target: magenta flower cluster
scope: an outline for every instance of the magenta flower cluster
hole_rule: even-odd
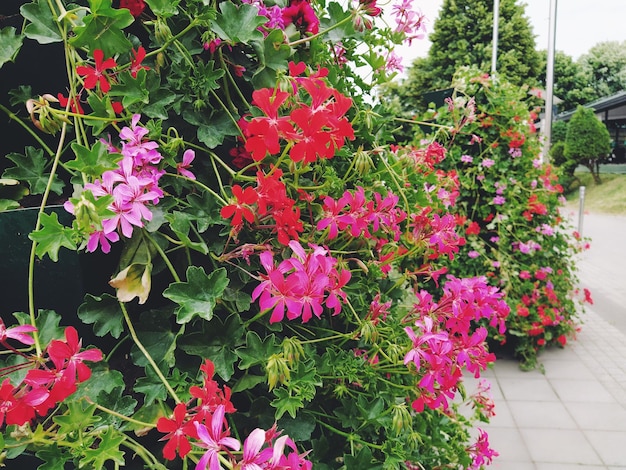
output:
[[[260,275],[262,281],[254,290],[252,296],[253,300],[259,299],[261,310],[272,310],[270,323],[280,322],[286,314],[289,320],[301,317],[303,323],[308,322],[314,314],[319,319],[324,311],[324,305],[333,311],[334,315],[340,314],[342,307],[342,302],[346,302],[346,294],[341,290],[351,278],[350,270],[337,270],[337,260],[329,255],[328,249],[312,244],[308,245],[312,251],[307,253],[298,241],[293,240],[288,243],[294,255],[275,266],[273,251],[266,251],[260,254],[260,260],[267,273]]]
[[[434,302],[431,294],[423,290],[417,294],[417,301],[411,314],[418,331],[406,326],[405,331],[413,343],[413,348],[405,355],[404,362],[407,366],[412,363],[424,376],[419,383],[419,397],[411,404],[418,413],[426,407],[433,409],[448,409],[449,403],[455,396],[459,382],[462,380],[462,369],[465,368],[477,378],[490,362],[495,361],[495,356],[486,350],[485,344],[487,329],[483,326],[472,329],[472,322],[479,322],[485,320],[502,334],[505,330],[505,321],[510,309],[502,298],[504,294],[494,287],[488,285],[485,277],[459,279],[449,275],[443,289],[443,295],[439,302]]]
[[[149,130],[139,125],[140,115],[134,114],[130,127],[123,127],[119,134],[121,141],[121,149],[116,148],[112,143],[104,141],[110,154],[122,154],[117,169],[103,172],[101,178],[85,185],[84,189],[91,192],[96,199],[105,196],[112,196],[113,200],[108,208],[114,216],[101,220],[101,227],[91,227],[86,251],[93,252],[100,246],[105,254],[111,250],[111,243],[118,241],[120,232],[125,238],[131,238],[135,226],[141,228],[153,218],[149,206],[157,204],[163,196],[163,192],[157,183],[166,172],[157,166],[164,158],[158,150],[158,143],[144,139]],[[193,151],[187,150],[184,155],[182,164],[177,164],[177,171],[191,180],[196,178],[188,169],[194,157]],[[76,207],[71,201],[67,201],[64,206],[70,213],[75,213]]]

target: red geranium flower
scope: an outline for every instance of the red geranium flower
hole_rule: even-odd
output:
[[[95,67],[87,66],[79,66],[75,69],[79,75],[85,77],[84,86],[88,89],[94,89],[98,83],[100,86],[100,90],[104,93],[108,93],[111,86],[109,80],[110,78],[107,74],[105,70],[115,68],[117,65],[113,57],[105,60],[103,50],[97,49],[93,51],[93,56],[95,60]]]
[[[221,210],[220,213],[223,218],[232,218],[231,225],[236,226],[241,226],[244,217],[249,223],[254,223],[255,217],[249,205],[257,202],[258,196],[253,187],[247,187],[244,191],[239,185],[235,185],[232,187],[232,191],[237,203],[224,206]]]
[[[129,10],[132,16],[136,18],[140,16],[145,9],[145,4],[144,0],[120,0],[120,8],[125,8]]]

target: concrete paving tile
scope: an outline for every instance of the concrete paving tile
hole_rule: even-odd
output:
[[[514,420],[519,428],[540,428],[563,429],[576,429],[577,425],[568,412],[567,408],[562,403],[549,401],[544,402],[538,401],[509,401],[508,405]]]
[[[520,431],[533,461],[537,463],[554,463],[569,464],[600,465],[603,463],[600,458],[583,433],[577,430],[558,429],[560,430],[550,429],[527,428]]]
[[[492,464],[487,467],[490,470],[537,470],[534,464],[530,462],[519,462],[503,461],[498,458],[493,460]]]
[[[589,380],[595,379],[594,375],[590,369],[578,360],[555,360],[551,359],[543,362],[545,372],[545,376],[549,379],[566,379]]]
[[[549,383],[545,378],[528,378],[524,375],[520,377],[518,374],[518,378],[510,377],[498,378],[498,382],[502,390],[504,398],[507,400],[538,401],[558,401],[559,398]]]
[[[534,467],[538,470],[605,470],[608,468],[603,465],[577,465],[573,466],[572,464],[546,463],[539,463]]]
[[[623,466],[626,462],[626,432],[610,431],[586,431],[585,434],[600,457],[605,464],[615,466]]]
[[[609,403],[591,403],[569,402],[564,404],[570,414],[582,430],[609,431],[626,431],[626,410],[620,405]]]
[[[531,462],[531,458],[520,432],[517,428],[488,427],[488,431],[490,447],[496,451],[499,455],[496,460],[499,462],[523,462],[527,463]],[[505,469],[510,467],[501,467]]]
[[[549,381],[560,399],[564,402],[583,402],[606,403],[615,403],[615,399],[600,382],[593,380],[556,379],[555,379]]]
[[[495,410],[496,415],[490,419],[489,427],[516,427],[516,424],[514,420],[510,410],[507,402],[503,401],[496,401],[496,405]]]
[[[493,367],[494,372],[495,376],[499,378],[504,377],[518,377],[521,375],[527,378],[539,378],[544,376],[539,369],[536,369],[528,371],[521,371],[518,360],[502,359],[497,359]]]

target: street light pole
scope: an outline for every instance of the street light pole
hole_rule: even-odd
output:
[[[553,117],[554,87],[554,73],[555,51],[556,22],[557,10],[557,0],[550,0],[550,7],[548,44],[547,61],[546,84],[545,109],[545,115],[542,130],[544,138],[544,143],[542,155],[542,160],[547,162],[551,143],[551,133]]]
[[[500,0],[494,0],[493,15],[493,27],[492,50],[491,75],[495,74],[497,67],[497,52],[498,48],[499,26],[499,10]]]

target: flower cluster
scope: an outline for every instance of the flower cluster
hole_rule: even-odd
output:
[[[495,355],[487,351],[485,345],[487,329],[479,326],[472,332],[471,325],[484,319],[502,334],[505,330],[505,320],[509,313],[509,307],[502,299],[504,294],[486,283],[486,278],[458,279],[453,276],[447,276],[447,280],[443,288],[443,295],[439,302],[433,302],[432,296],[426,291],[419,292],[411,317],[417,317],[414,321],[419,333],[409,326],[404,329],[413,344],[413,348],[405,355],[404,364],[413,363],[418,371],[423,372],[423,377],[419,383],[420,393],[412,405],[416,411],[423,411],[424,407],[448,409],[450,399],[454,398],[458,384],[462,378],[463,366],[477,378],[490,362],[495,362]]]
[[[121,141],[121,150],[104,140],[110,154],[122,156],[115,170],[104,171],[101,177],[90,183],[85,184],[84,191],[88,191],[97,199],[109,196],[111,201],[107,208],[114,214],[110,217],[98,218],[96,214],[87,217],[87,223],[82,228],[88,235],[87,251],[94,252],[100,245],[104,254],[111,250],[111,243],[119,240],[120,233],[127,238],[132,238],[133,227],[142,227],[153,218],[150,205],[156,205],[163,196],[163,191],[159,186],[159,180],[166,172],[158,167],[163,158],[158,149],[158,143],[144,139],[149,131],[139,124],[140,114],[134,114],[130,127],[123,127],[119,134]],[[89,200],[82,199],[73,199],[65,203],[65,207],[68,211],[77,215],[77,219],[81,220],[80,215],[85,209],[85,202],[89,207]],[[182,164],[177,165],[178,172],[191,179],[195,179],[194,175],[187,169],[194,157],[193,151],[189,150],[185,153]]]
[[[15,386],[9,377],[5,378],[0,386],[0,425],[21,425],[31,422],[37,416],[45,416],[54,408],[75,392],[78,384],[90,379],[91,371],[84,361],[97,362],[102,360],[102,352],[94,348],[81,351],[82,344],[74,327],[65,328],[65,340],[54,339],[49,344],[43,356],[29,356],[17,350],[7,342],[11,339],[26,345],[33,345],[35,341],[29,334],[36,332],[36,328],[30,325],[22,325],[7,328],[0,318],[0,344],[26,360],[0,370],[0,374],[6,376],[25,368],[29,369]]]
[[[291,91],[267,88],[256,90],[252,93],[252,104],[260,110],[263,115],[240,121],[245,138],[245,149],[251,156],[254,161],[262,161],[268,155],[277,155],[281,150],[281,142],[286,142],[289,147],[289,157],[294,162],[313,163],[320,158],[329,159],[334,157],[337,151],[342,148],[347,139],[354,140],[354,131],[345,114],[352,104],[352,100],[329,86],[323,79],[328,73],[328,69],[321,69],[312,75],[301,77],[306,68],[304,63],[295,64],[291,62],[289,66],[292,87]],[[285,115],[280,112],[283,106],[291,111]],[[306,101],[299,96],[299,91],[307,97]]]
[[[272,309],[270,323],[280,322],[285,316],[290,320],[300,317],[303,323],[308,322],[314,314],[319,319],[322,314],[324,305],[336,315],[341,312],[342,302],[346,300],[346,296],[342,289],[351,278],[350,270],[337,270],[338,261],[330,255],[327,249],[311,244],[311,252],[307,253],[298,241],[290,241],[289,246],[293,252],[293,256],[282,261],[276,267],[273,251],[266,251],[260,254],[260,260],[267,274],[261,275],[262,281],[254,290],[252,294],[252,300],[258,299],[262,311]]]
[[[234,203],[223,206],[221,210],[221,216],[227,219],[232,218],[231,223],[235,234],[243,229],[243,220],[260,228],[271,229],[276,235],[279,242],[286,245],[291,240],[297,240],[299,235],[303,230],[303,225],[300,219],[300,208],[296,205],[296,201],[288,196],[285,184],[280,180],[283,175],[282,170],[274,168],[267,174],[260,170],[257,173],[257,183],[255,187],[248,186],[245,189],[236,184],[232,186],[232,192],[235,197]]]
[[[162,417],[157,421],[157,430],[166,434],[161,440],[167,441],[163,449],[163,456],[169,460],[175,460],[177,453],[182,459],[192,451],[192,444],[206,451],[195,466],[196,470],[217,469],[221,468],[220,455],[225,452],[233,468],[240,468],[244,470],[276,469],[295,470],[304,470],[311,469],[311,463],[306,460],[306,454],[299,454],[293,441],[287,436],[281,436],[276,426],[266,431],[259,428],[254,429],[244,441],[241,459],[237,461],[231,451],[238,452],[242,447],[240,441],[230,435],[230,429],[224,415],[237,411],[230,401],[231,391],[226,385],[222,389],[213,378],[215,369],[213,362],[207,359],[200,368],[203,374],[203,386],[191,386],[189,392],[197,404],[177,403],[170,418]],[[292,450],[286,456],[284,452],[285,446]]]
[[[376,240],[375,234],[380,231],[384,232],[390,238],[397,242],[400,238],[401,232],[400,223],[406,219],[406,214],[398,205],[399,198],[390,190],[384,198],[379,192],[373,193],[374,200],[367,200],[364,188],[359,186],[355,191],[345,191],[342,197],[336,200],[327,195],[323,197],[323,212],[322,217],[317,224],[317,230],[328,230],[327,239],[331,240],[337,237],[339,232],[346,233],[353,237],[363,236],[364,238]]]

